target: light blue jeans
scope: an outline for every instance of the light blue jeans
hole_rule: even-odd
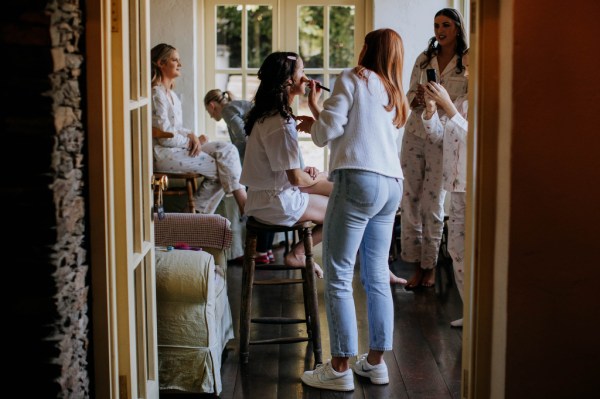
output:
[[[329,200],[324,224],[323,241],[323,254],[325,289],[325,301],[330,337],[331,355],[335,357],[350,357],[358,354],[358,335],[352,283],[357,253],[359,253],[361,281],[367,294],[367,310],[369,333],[369,349],[381,351],[391,350],[393,337],[393,304],[390,285],[388,259],[394,220],[402,195],[402,180],[388,177],[372,172],[358,170],[342,169],[333,172],[334,186]]]

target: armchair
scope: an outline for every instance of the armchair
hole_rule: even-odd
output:
[[[154,225],[156,252],[156,282],[159,383],[161,391],[176,391],[219,394],[222,390],[221,375],[221,360],[223,351],[228,341],[234,337],[231,312],[227,292],[225,249],[231,245],[232,234],[229,221],[222,216],[181,213],[166,213],[164,219],[160,220],[156,216]],[[171,246],[183,241],[192,247],[201,247],[203,251],[183,250],[164,250],[165,246]]]

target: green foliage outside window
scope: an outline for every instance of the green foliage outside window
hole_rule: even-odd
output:
[[[272,52],[272,31],[273,19],[271,6],[247,6],[248,18],[247,22],[248,30],[247,34],[248,42],[248,66],[259,68],[266,56]],[[217,45],[222,46],[229,52],[228,57],[228,63],[227,67],[234,68],[240,68],[242,65],[241,59],[242,59],[241,39],[242,35],[242,6],[235,5],[231,6],[217,6]]]
[[[241,9],[238,9],[238,6],[217,6],[217,45],[225,48],[229,51],[228,63],[227,67],[241,67]]]
[[[273,23],[272,10],[270,6],[248,6],[248,67],[259,68],[262,64],[263,60],[272,52],[272,25]]]
[[[354,61],[354,46],[355,10],[353,6],[331,6],[329,17],[329,67],[342,68],[353,66]],[[300,54],[304,61],[305,67],[310,68],[324,68],[324,6],[304,6],[300,8],[299,23],[299,47]]]
[[[330,67],[341,68],[345,68],[353,66],[354,62],[354,48],[355,26],[354,20],[355,16],[355,10],[353,6],[337,6],[331,8],[330,23]]]
[[[330,6],[329,63],[330,67],[340,68],[351,67],[354,63],[354,46],[355,10],[353,6]],[[302,6],[299,10],[299,52],[304,61],[305,68],[324,68],[324,6]],[[273,18],[271,6],[247,6],[248,18],[248,67],[258,68],[267,55],[273,51],[272,46],[273,34],[272,30]],[[241,31],[242,5],[223,5],[217,7],[217,44],[228,51],[228,68],[238,68],[242,66]]]
[[[304,63],[305,68],[322,68],[324,65],[323,54],[324,20],[324,6],[304,6],[300,8],[299,23],[299,53]]]

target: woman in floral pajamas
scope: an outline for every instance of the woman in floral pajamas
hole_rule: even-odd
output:
[[[151,49],[152,81],[152,127],[160,132],[161,138],[153,138],[154,169],[164,172],[189,172],[200,173],[205,177],[195,197],[196,209],[201,213],[214,213],[225,193],[232,193],[240,209],[240,214],[243,214],[246,197],[246,190],[239,182],[241,171],[241,164],[237,148],[232,143],[218,142],[209,142],[205,135],[197,136],[189,129],[182,126],[182,112],[181,103],[177,95],[172,91],[176,78],[180,76],[181,64],[177,50],[171,45],[161,43]]]
[[[412,108],[404,133],[401,151],[401,161],[404,178],[404,193],[401,204],[401,256],[404,261],[414,264],[415,270],[406,287],[413,288],[420,286],[431,287],[435,282],[435,269],[443,228],[445,192],[442,187],[442,143],[432,142],[425,138],[423,123],[421,119],[424,103],[423,78],[426,69],[435,69],[438,73],[438,80],[447,90],[452,100],[467,93],[467,80],[464,76],[461,56],[467,49],[467,38],[462,17],[456,9],[446,8],[437,12],[434,19],[434,28],[435,36],[431,38],[428,49],[417,58],[411,75],[410,86],[407,96]]]

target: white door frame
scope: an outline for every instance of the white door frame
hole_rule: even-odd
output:
[[[90,191],[90,231],[93,306],[95,393],[97,397],[116,398],[145,398],[158,399],[158,379],[154,269],[151,175],[152,171],[149,60],[149,0],[112,0],[108,2],[87,2],[86,38],[88,103],[88,136]]]

